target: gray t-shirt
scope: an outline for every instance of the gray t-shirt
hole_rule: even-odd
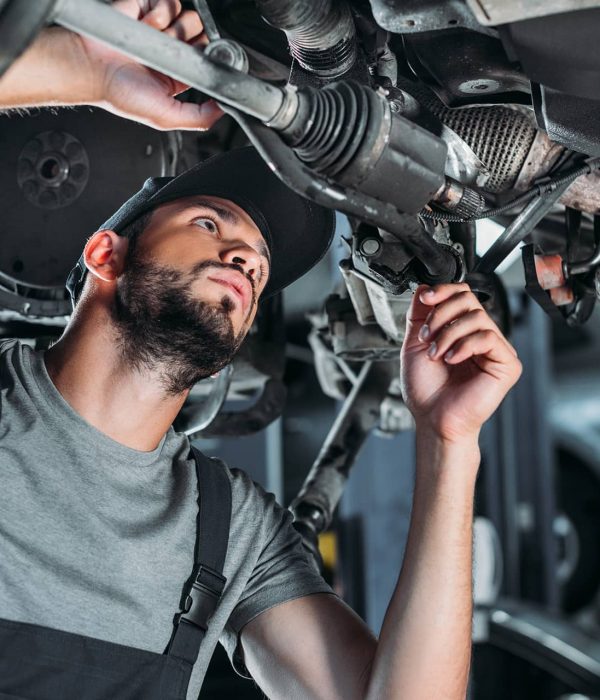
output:
[[[171,636],[173,616],[178,610],[183,585],[192,571],[197,509],[197,484],[194,461],[189,459],[189,439],[170,429],[153,452],[139,452],[114,441],[83,420],[60,395],[47,374],[42,354],[14,340],[0,342],[0,618],[41,625],[162,654]],[[291,525],[289,513],[241,470],[227,470],[232,486],[232,515],[228,552],[224,569],[227,583],[222,600],[213,617],[192,676],[187,698],[197,698],[209,659],[219,638],[240,671],[238,636],[243,626],[263,611],[285,601],[313,593],[332,591],[311,566]]]

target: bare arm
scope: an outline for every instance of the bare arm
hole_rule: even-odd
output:
[[[86,105],[99,106],[113,113],[163,130],[172,129],[205,130],[223,114],[212,100],[201,105],[178,101],[173,98],[188,87],[141,65],[117,52],[89,39],[84,38],[59,27],[44,29],[30,47],[10,67],[0,79],[0,108],[23,108],[39,106]],[[183,11],[179,0],[118,0],[112,5],[116,10],[152,26],[158,30],[194,45],[200,46],[205,43],[202,24],[196,12]]]
[[[248,669],[270,698],[334,700],[364,699],[373,700],[461,700],[465,697],[470,659],[472,598],[472,521],[474,486],[479,463],[478,432],[519,376],[521,369],[515,352],[484,311],[466,285],[440,285],[430,296],[415,295],[402,354],[403,392],[417,422],[417,459],[415,492],[409,537],[401,574],[386,614],[379,641],[375,641],[365,626],[348,608],[330,596],[312,595],[269,610],[248,624],[241,634]],[[423,325],[429,326],[429,336],[423,337]]]

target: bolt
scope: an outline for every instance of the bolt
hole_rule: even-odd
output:
[[[458,89],[464,94],[475,94],[486,91],[499,91],[501,87],[501,83],[497,80],[493,79],[479,79],[477,80],[469,80],[465,81],[458,86]]]
[[[211,57],[216,61],[227,65],[231,65],[233,58],[232,52],[230,51],[228,47],[221,46],[211,52]]]
[[[361,241],[360,246],[360,250],[363,255],[368,256],[373,256],[380,252],[381,246],[381,242],[376,238],[366,238]]]
[[[226,65],[246,73],[248,69],[248,58],[244,50],[236,43],[227,39],[219,39],[209,43],[204,51],[204,55],[214,61]]]

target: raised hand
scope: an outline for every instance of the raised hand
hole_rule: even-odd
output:
[[[476,436],[484,422],[492,415],[506,394],[519,378],[522,368],[515,351],[483,308],[467,284],[446,284],[430,288],[422,285],[416,292],[408,315],[407,332],[401,354],[401,374],[404,397],[419,427],[425,427],[446,441],[455,442]]]
[[[78,37],[90,72],[94,77],[96,98],[93,102],[115,114],[141,122],[158,129],[204,130],[210,127],[223,114],[212,100],[201,105],[179,102],[173,98],[189,87],[147,67],[100,43],[84,37]],[[195,11],[183,11],[180,0],[117,0],[111,7],[130,17],[145,23],[168,35],[179,39],[191,45],[201,47],[207,43],[201,20]]]

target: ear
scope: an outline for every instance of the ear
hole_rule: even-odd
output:
[[[108,282],[115,281],[123,271],[125,266],[125,260],[128,247],[128,240],[111,230],[99,230],[87,242],[84,251],[84,258],[87,269],[96,277]]]

